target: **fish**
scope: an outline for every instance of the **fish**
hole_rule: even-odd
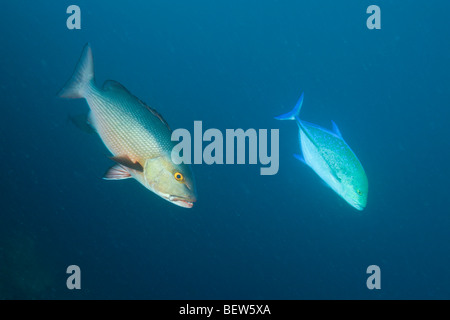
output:
[[[85,99],[90,109],[87,122],[97,133],[106,147],[112,154],[111,159],[116,163],[105,173],[104,180],[119,180],[133,178],[155,194],[176,205],[187,208],[192,208],[197,199],[196,185],[191,167],[187,163],[175,164],[171,158],[171,152],[176,143],[171,140],[171,129],[160,113],[147,105],[127,90],[123,85],[113,80],[107,80],[101,87],[96,84],[94,74],[94,64],[91,46],[88,42],[84,47],[80,58],[71,77],[57,95],[62,98],[73,99]]]
[[[304,94],[303,92],[297,103],[291,111],[285,114],[275,117],[278,120],[295,120],[299,129],[299,138],[301,154],[294,154],[294,157],[309,166],[324,182],[350,205],[360,211],[366,207],[368,194],[368,180],[364,169],[360,161],[352,150],[344,140],[338,127],[334,121],[332,121],[332,131],[328,130],[318,125],[301,120],[299,115],[304,99]]]

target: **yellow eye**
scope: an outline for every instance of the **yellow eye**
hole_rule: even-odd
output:
[[[358,189],[357,192],[360,196],[361,195],[363,194],[361,190]]]
[[[178,181],[182,181],[184,180],[184,176],[179,172],[176,172],[174,175],[175,179]]]

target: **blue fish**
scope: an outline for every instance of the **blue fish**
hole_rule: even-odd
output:
[[[368,192],[368,180],[362,165],[355,154],[344,140],[336,124],[332,120],[333,130],[330,131],[315,124],[300,120],[299,115],[303,102],[304,95],[303,93],[294,108],[288,113],[287,113],[274,118],[278,120],[295,120],[299,128],[299,138],[302,155],[293,155],[298,159],[306,164],[317,173],[324,182],[348,203],[358,210],[362,210],[366,207]]]

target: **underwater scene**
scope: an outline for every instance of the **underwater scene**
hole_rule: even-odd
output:
[[[0,53],[0,148],[2,166],[0,236],[0,300],[103,299],[202,300],[415,299],[450,299],[450,199],[447,183],[450,177],[450,29],[447,21],[449,1],[392,1],[232,0],[34,1],[3,2],[0,19],[2,46]]]

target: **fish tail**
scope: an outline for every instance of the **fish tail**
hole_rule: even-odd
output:
[[[280,120],[296,120],[299,122],[300,122],[299,115],[303,102],[304,94],[303,92],[302,94],[298,101],[294,107],[291,111],[285,114],[275,117],[275,119]]]
[[[84,47],[84,48],[77,64],[73,73],[71,77],[62,89],[59,91],[58,96],[64,98],[69,98],[74,99],[81,98],[85,97],[86,90],[88,90],[91,84],[94,80],[94,67],[92,51],[88,42]]]

